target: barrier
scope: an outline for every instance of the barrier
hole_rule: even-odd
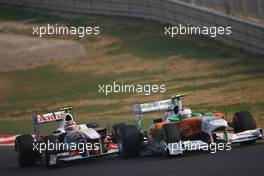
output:
[[[15,5],[19,5],[54,10],[87,14],[92,14],[109,15],[142,18],[156,20],[162,23],[170,23],[176,26],[178,23],[189,24],[196,26],[232,26],[232,35],[226,36],[219,36],[215,38],[230,46],[241,48],[254,53],[264,54],[264,25],[246,21],[235,17],[230,16],[205,8],[175,0],[11,0],[0,0],[0,3]]]

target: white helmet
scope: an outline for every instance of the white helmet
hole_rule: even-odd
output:
[[[189,118],[193,117],[192,116],[192,112],[190,108],[185,107],[179,111],[179,113],[182,119]]]

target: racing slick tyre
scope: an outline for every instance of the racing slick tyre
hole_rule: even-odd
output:
[[[112,134],[113,138],[112,139],[114,143],[118,143],[117,142],[118,138],[117,140],[118,136],[117,133],[120,128],[126,126],[126,124],[124,123],[117,123],[119,124],[114,124],[112,127]]]
[[[250,112],[246,111],[241,111],[236,113],[235,112],[233,119],[233,124],[234,132],[237,133],[243,132],[243,131],[255,129],[257,128],[256,123]],[[252,144],[256,142],[257,141],[250,141],[246,142],[241,142],[240,144],[244,145],[247,144]]]
[[[169,144],[175,143],[180,141],[181,137],[179,130],[175,124],[164,124],[161,129],[160,134],[161,152],[165,157],[170,157],[170,155],[168,145]]]
[[[33,151],[33,145],[34,141],[31,135],[27,134],[28,135],[21,135],[17,137],[16,136],[15,145],[15,151],[17,155],[17,159],[21,167],[30,166],[35,164],[37,157],[37,152]]]
[[[233,124],[235,133],[243,132],[243,131],[255,129],[257,128],[256,123],[250,112],[246,111],[242,111],[235,113],[235,114],[233,118]]]
[[[117,132],[117,135],[119,154],[122,158],[125,158],[136,157],[140,155],[140,145],[141,141],[140,139],[140,135],[136,127],[132,125],[124,125],[120,126]]]
[[[41,153],[42,163],[45,167],[50,168],[52,168],[58,166],[57,153],[59,152],[56,149],[56,144],[58,147],[59,141],[57,137],[58,136],[52,135],[48,135],[50,136],[45,136],[43,139],[43,144],[44,142],[46,146],[46,150]]]
[[[119,124],[115,124],[111,127],[113,128],[113,132],[117,132],[119,128],[124,127],[122,126],[126,126],[126,124],[124,123],[117,123]]]

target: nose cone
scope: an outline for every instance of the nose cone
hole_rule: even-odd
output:
[[[203,120],[202,129],[203,131],[209,133],[207,132],[211,132],[219,128],[224,128],[228,127],[228,125],[227,121],[221,118],[217,117],[207,116],[209,117],[204,117]]]

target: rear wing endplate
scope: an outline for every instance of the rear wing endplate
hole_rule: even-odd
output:
[[[181,108],[182,110],[182,105],[181,100],[180,98],[185,96],[185,94],[178,94],[178,95],[171,97],[171,99],[157,101],[146,103],[141,104],[137,104],[133,105],[133,110],[135,118],[137,128],[141,131],[142,122],[143,114],[156,112],[161,111],[166,111],[171,110],[176,106],[178,106],[180,110]]]
[[[64,125],[64,120],[66,114],[68,114],[64,111],[57,111],[59,112],[45,113],[46,114],[33,115],[33,126],[37,142],[38,141],[40,140],[40,124],[45,123],[55,122],[58,121],[62,121],[62,124],[61,122],[60,127],[63,127]]]

